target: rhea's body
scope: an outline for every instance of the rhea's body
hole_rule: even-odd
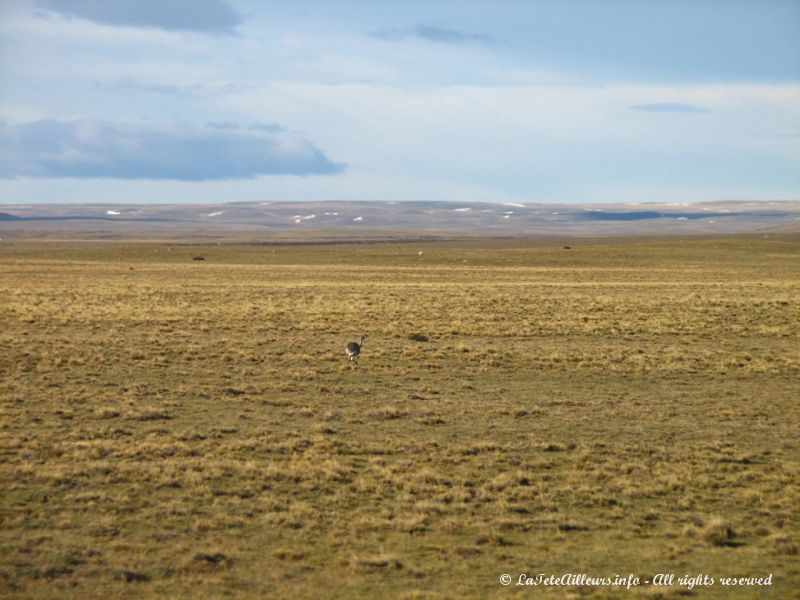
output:
[[[368,336],[362,335],[359,342],[350,342],[347,344],[345,349],[348,360],[353,361],[359,356],[362,348],[363,340]]]

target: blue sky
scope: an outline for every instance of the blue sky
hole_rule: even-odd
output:
[[[793,0],[677,0],[427,1],[423,2],[187,0],[3,0],[0,4],[0,202],[202,202],[306,200],[426,200],[520,202],[682,202],[733,199],[798,199],[800,188],[800,3]]]

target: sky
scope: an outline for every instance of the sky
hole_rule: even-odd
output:
[[[679,202],[800,199],[800,2],[793,0],[429,0],[423,1],[345,0],[0,0],[0,204],[75,202],[132,203],[357,200],[424,200],[510,202]]]

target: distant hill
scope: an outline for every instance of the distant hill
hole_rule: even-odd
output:
[[[476,202],[358,202],[333,201],[329,202],[238,202],[223,204],[147,204],[129,205],[107,204],[50,204],[6,205],[0,215],[0,233],[59,234],[83,237],[155,237],[203,235],[224,238],[244,234],[250,238],[283,237],[373,237],[381,234],[395,237],[414,236],[538,236],[565,235],[576,236],[738,233],[796,227],[800,222],[800,201],[774,202],[721,202],[690,204],[499,204]]]

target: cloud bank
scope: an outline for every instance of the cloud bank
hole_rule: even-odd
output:
[[[430,25],[421,24],[406,28],[392,28],[369,31],[368,36],[385,41],[401,41],[416,38],[431,42],[451,44],[482,43],[495,43],[495,39],[485,34],[466,32]]]
[[[651,103],[635,105],[628,107],[632,110],[647,112],[682,113],[705,113],[709,112],[707,109],[693,104],[668,102],[663,102],[659,103]]]
[[[38,4],[41,8],[70,17],[75,17],[89,20],[99,24],[114,26],[126,26],[163,29],[169,31],[182,31],[215,34],[233,34],[242,21],[242,16],[223,0],[193,0],[189,2],[182,0],[159,0],[155,2],[144,2],[137,0],[39,0]]]
[[[299,137],[270,129],[243,129],[180,126],[155,126],[92,120],[63,121],[45,119],[14,125],[0,124],[0,177],[65,178],[95,178],[197,181],[251,179],[261,175],[324,175],[342,172],[345,165],[332,162],[324,153],[310,142]]]

